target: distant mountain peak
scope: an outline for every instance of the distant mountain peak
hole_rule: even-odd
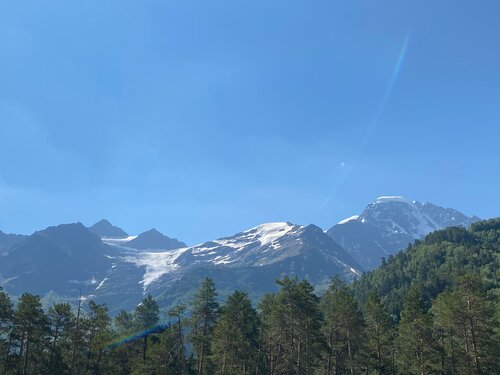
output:
[[[99,276],[103,276],[110,266],[110,259],[104,254],[107,250],[98,235],[91,233],[82,223],[70,223],[50,227],[36,232],[11,247],[3,257],[0,266],[0,273],[8,282],[5,286],[19,295],[24,292],[42,294],[51,290],[61,295],[76,295],[79,288]]]
[[[140,250],[152,249],[153,250],[170,250],[187,247],[185,243],[174,238],[171,238],[159,232],[156,228],[153,228],[140,234],[135,238],[122,244],[125,245],[124,246]]]
[[[92,232],[98,235],[102,238],[127,238],[128,234],[122,229],[112,224],[106,219],[102,219],[88,228]]]
[[[421,239],[431,232],[453,226],[467,226],[480,219],[474,216],[470,217],[454,209],[441,207],[428,202],[423,203],[400,196],[382,196],[375,199],[372,203],[368,204],[361,214],[352,216],[341,221],[327,231],[330,236],[342,246],[367,270],[374,268],[379,264],[381,258],[395,253],[407,247],[409,243],[413,243],[417,239]]]

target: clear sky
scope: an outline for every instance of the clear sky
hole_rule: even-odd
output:
[[[0,1],[0,231],[26,233],[58,223],[80,221],[88,225],[104,217],[134,234],[152,227],[192,244],[243,230],[264,222],[287,221],[302,224],[314,223],[326,229],[347,216],[358,213],[379,195],[397,195],[454,208],[486,218],[500,215],[500,1],[355,1],[259,1],[163,1],[73,1]]]

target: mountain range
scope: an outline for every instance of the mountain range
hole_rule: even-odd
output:
[[[362,213],[342,221],[325,231],[314,225],[300,225],[284,222],[263,224],[230,236],[191,246],[152,229],[137,236],[131,236],[105,219],[87,228],[80,223],[58,225],[36,232],[29,236],[0,234],[0,284],[12,295],[19,295],[24,292],[36,293],[49,298],[76,300],[80,292],[84,297],[107,303],[112,313],[133,309],[146,293],[151,293],[163,308],[189,300],[204,277],[209,276],[215,280],[221,298],[236,289],[247,291],[254,300],[275,289],[274,280],[286,274],[309,279],[320,293],[328,283],[331,276],[337,275],[348,281],[358,278],[365,271],[376,267],[382,259],[403,249],[409,244],[435,230],[451,226],[468,226],[479,218],[466,216],[458,211],[430,204],[407,200],[401,197],[380,197],[368,205]]]

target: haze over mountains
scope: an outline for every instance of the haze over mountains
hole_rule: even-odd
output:
[[[263,224],[230,236],[191,246],[152,229],[137,236],[131,236],[105,219],[87,228],[80,223],[60,225],[36,232],[30,236],[0,234],[0,284],[12,295],[19,295],[26,291],[56,298],[75,300],[81,291],[85,297],[108,303],[112,314],[122,309],[132,309],[145,293],[151,293],[163,307],[187,300],[206,275],[213,278],[222,297],[235,289],[246,291],[255,299],[274,290],[274,280],[286,274],[309,279],[320,292],[328,283],[331,275],[338,275],[347,280],[353,280],[366,271],[378,266],[382,258],[399,251],[432,231],[450,226],[468,226],[479,218],[466,216],[458,211],[430,204],[407,200],[401,197],[381,197],[368,205],[362,213],[342,221],[325,232],[314,224],[305,226],[284,222]]]

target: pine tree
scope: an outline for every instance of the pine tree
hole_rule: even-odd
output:
[[[150,335],[148,347],[148,357],[146,362],[142,361],[134,365],[134,370],[131,374],[148,374],[171,375],[181,374],[177,361],[177,358],[175,350],[175,335],[171,325],[167,327],[158,327],[155,331],[155,333]]]
[[[450,368],[453,374],[465,373],[478,374],[487,374],[500,371],[498,356],[494,355],[500,350],[498,338],[495,334],[496,319],[493,304],[484,291],[484,286],[479,276],[469,273],[459,278],[457,285],[453,288],[440,294],[433,303],[432,310],[434,318],[434,325],[442,337],[444,350],[444,367]]]
[[[65,374],[69,372],[69,367],[66,360],[68,359],[71,346],[71,334],[74,321],[74,315],[71,308],[71,305],[67,303],[57,303],[50,307],[47,314],[49,323],[51,340],[50,356],[48,366],[49,373]]]
[[[134,318],[133,314],[129,313],[122,309],[116,316],[114,319],[114,323],[116,327],[117,331],[119,335],[125,336],[129,334],[133,331],[134,327]]]
[[[298,282],[296,278],[290,278],[285,276],[282,280],[276,280],[281,289],[272,299],[268,298],[262,302],[272,303],[265,307],[261,302],[262,319],[266,321],[265,326],[270,331],[265,335],[270,335],[263,340],[269,347],[263,349],[269,356],[267,363],[268,371],[272,374],[313,374],[317,366],[321,350],[321,345],[319,299],[314,293],[312,285],[306,280]]]
[[[25,292],[20,298],[15,312],[14,319],[15,324],[11,334],[18,342],[19,354],[18,373],[23,375],[31,373],[40,373],[44,363],[43,359],[43,348],[48,344],[44,342],[48,329],[48,322],[40,301],[40,297]]]
[[[191,329],[190,337],[193,345],[193,350],[196,355],[197,362],[196,369],[199,375],[207,374],[210,366],[208,358],[210,354],[210,343],[214,326],[219,314],[219,305],[216,300],[217,294],[213,280],[209,278],[205,278],[200,288],[196,294],[192,303],[192,315],[190,323]]]
[[[391,319],[387,311],[375,292],[369,295],[367,302],[364,307],[366,327],[366,332],[367,340],[365,349],[367,358],[367,366],[369,371],[374,371],[378,374],[387,374],[394,373],[394,368],[393,359],[394,355],[393,338],[394,334],[392,327]]]
[[[158,323],[159,319],[159,308],[157,303],[152,296],[153,295],[148,294],[137,307],[135,311],[135,317],[138,327],[144,332],[143,336],[143,361],[146,361],[148,340],[149,333],[147,331],[151,329]]]
[[[266,294],[261,300],[259,306],[260,329],[259,332],[259,358],[257,365],[263,362],[263,370],[267,373],[272,375],[276,373],[275,369],[279,354],[279,346],[275,339],[275,327],[278,323],[274,318],[274,312],[276,309],[275,303],[277,302],[274,294]]]
[[[78,373],[77,357],[79,356],[80,352],[79,347],[80,349],[80,342],[82,334],[81,329],[82,302],[84,300],[82,296],[81,289],[80,292],[77,307],[77,312],[76,317],[75,326],[72,333],[72,347],[71,352],[72,350],[71,359],[71,373],[74,375]]]
[[[325,374],[338,374],[346,372],[354,375],[360,367],[361,360],[359,354],[363,341],[363,330],[364,322],[357,303],[352,296],[344,282],[337,277],[332,278],[332,283],[322,298],[321,303],[321,310],[325,319],[322,328],[327,346],[327,352],[324,361]]]
[[[135,350],[136,343],[125,343],[114,348],[113,353],[113,359],[118,368],[117,372],[121,374],[127,374],[131,373]],[[114,333],[116,337],[124,338],[131,335],[134,331],[134,327],[135,323],[133,314],[129,313],[122,309],[114,319],[115,332]]]
[[[250,301],[247,294],[239,291],[236,291],[229,296],[226,303],[221,309],[221,315],[215,326],[213,335],[212,344],[213,351],[219,374],[242,374],[255,373],[255,365],[257,362],[258,338],[258,319],[257,314]]]
[[[13,325],[14,312],[12,303],[9,296],[5,293],[0,286],[0,358],[3,362],[0,366],[0,370],[4,374],[6,373],[9,361],[9,354],[11,347],[12,341],[7,338],[12,338],[11,332]]]
[[[403,309],[401,313],[401,319],[398,327],[397,348],[397,359],[399,371],[408,374],[413,374],[420,375],[431,374],[435,369],[439,367],[438,350],[432,328],[432,317],[424,311],[422,296],[422,291],[420,286],[414,285],[408,291],[403,304]]]
[[[85,372],[99,373],[101,370],[101,365],[106,348],[106,345],[111,338],[110,323],[111,322],[106,305],[102,304],[98,304],[93,301],[89,301],[89,310],[86,318],[82,320],[82,327],[85,333],[84,340],[85,338],[86,351]]]
[[[186,308],[185,304],[179,304],[173,308],[168,311],[168,316],[174,318],[175,322],[171,328],[172,332],[172,336],[174,337],[173,342],[174,353],[176,353],[176,359],[177,359],[175,368],[177,369],[179,374],[181,375],[185,374],[186,370],[185,354],[184,329],[184,320],[183,320]]]

